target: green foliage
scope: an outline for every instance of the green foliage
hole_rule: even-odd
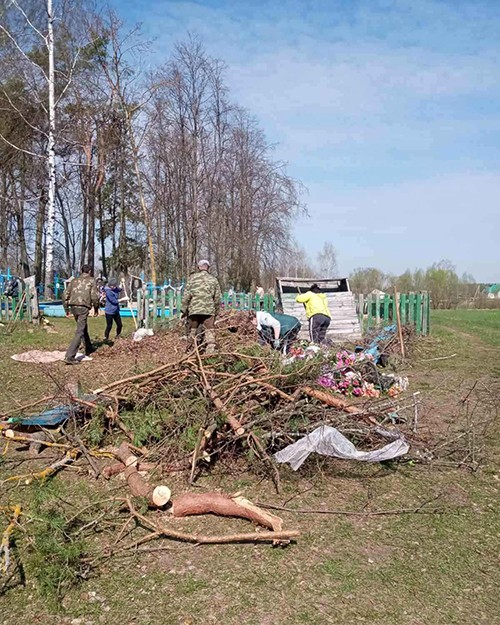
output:
[[[105,438],[106,430],[105,410],[104,407],[98,407],[93,413],[91,418],[88,422],[85,434],[85,439],[91,447],[99,447]]]
[[[80,579],[84,569],[83,558],[86,551],[86,545],[82,537],[76,535],[72,526],[65,516],[59,497],[60,483],[54,480],[34,485],[32,492],[32,521],[29,527],[32,538],[31,545],[26,564],[27,573],[34,578],[38,591],[50,603],[58,605],[67,590],[76,584]]]
[[[165,413],[152,408],[148,408],[143,412],[130,412],[122,414],[122,419],[128,429],[134,433],[134,445],[141,446],[149,442],[157,441],[162,437],[163,425],[166,419]]]
[[[447,260],[441,260],[425,270],[417,269],[413,272],[408,269],[399,276],[386,274],[376,268],[357,268],[350,274],[349,278],[351,289],[356,293],[368,294],[375,289],[390,292],[395,288],[401,293],[424,291],[429,291],[431,295],[433,308],[449,308],[456,307],[459,302],[473,297],[477,289],[473,276],[466,273],[459,277],[453,264]]]

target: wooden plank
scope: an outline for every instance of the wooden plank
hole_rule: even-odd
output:
[[[174,316],[174,292],[171,288],[168,291],[168,306],[169,318],[173,318]]]
[[[423,291],[422,296],[422,335],[426,336],[428,333],[428,321],[427,298],[427,293]]]
[[[431,326],[430,321],[431,317],[430,313],[431,301],[431,296],[430,292],[427,292],[426,295],[427,299],[426,303],[427,313],[427,335],[429,335],[431,330]]]
[[[157,329],[156,328],[158,324],[158,292],[156,288],[154,288],[152,292],[152,316],[151,321],[153,329]]]
[[[150,327],[150,299],[149,292],[146,288],[143,296],[144,318],[144,327],[147,329],[151,328]]]
[[[374,294],[374,299],[376,303],[375,310],[375,325],[378,327],[380,324],[380,308],[381,302],[380,298],[378,294]]]
[[[163,320],[165,317],[166,303],[166,290],[164,286],[160,290],[159,294],[160,298],[160,318]]]
[[[401,324],[404,325],[406,324],[407,316],[407,295],[405,294],[400,294],[400,298],[399,305],[400,312]]]
[[[361,294],[358,297],[358,316],[361,329],[363,332],[364,320],[364,296],[365,295]]]
[[[143,320],[143,296],[142,289],[138,289],[137,292],[137,316],[138,326],[142,328]]]
[[[387,325],[390,317],[390,312],[391,300],[392,298],[387,294],[385,294],[383,298],[383,315],[384,325]]]
[[[422,331],[422,295],[423,294],[419,293],[416,296],[416,305],[415,303],[416,311],[416,331],[417,335],[421,335]]]
[[[413,292],[409,292],[409,306],[408,321],[409,325],[414,325],[415,323],[415,295]]]

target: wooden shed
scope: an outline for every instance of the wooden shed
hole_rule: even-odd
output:
[[[352,341],[359,340],[362,334],[356,307],[356,303],[354,295],[350,290],[348,278],[330,279],[322,279],[279,277],[276,280],[276,299],[277,309],[286,314],[292,315],[298,318],[302,324],[299,339],[309,339],[309,326],[306,318],[304,305],[295,301],[297,294],[306,292],[312,284],[316,283],[327,297],[332,319],[327,335],[329,339],[335,342]]]

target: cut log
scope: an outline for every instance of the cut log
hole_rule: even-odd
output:
[[[172,502],[172,513],[174,517],[182,517],[194,515],[213,514],[221,516],[243,518],[278,532],[282,531],[282,519],[259,508],[247,500],[241,497],[231,497],[217,492],[201,493],[191,493],[187,492],[177,497]]]
[[[138,458],[132,454],[126,442],[122,442],[119,448],[114,451],[114,455],[126,466],[124,472],[127,483],[133,495],[137,497],[144,497],[150,506],[161,507],[170,501],[171,493],[170,489],[166,485],[161,485],[154,487],[147,483],[145,479],[138,473]]]
[[[337,408],[351,414],[356,414],[362,412],[358,407],[351,405],[345,400],[335,397],[330,393],[309,387],[302,387],[302,392],[307,395],[324,403],[329,406]]]
[[[123,463],[120,462],[118,463],[106,466],[102,471],[102,475],[107,479],[111,477],[120,473],[124,472],[126,468]],[[154,469],[158,466],[153,463],[145,463],[139,462],[137,466],[138,472],[146,472]]]

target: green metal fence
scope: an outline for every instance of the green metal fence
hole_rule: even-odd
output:
[[[180,317],[181,309],[182,293],[168,289],[158,289],[150,292],[146,289],[137,290],[137,314],[138,324],[147,328],[154,328],[166,320]],[[261,310],[272,312],[275,307],[274,297],[267,293],[263,297],[246,293],[234,293],[224,292],[221,298],[221,311],[234,310],[238,311]]]
[[[21,294],[16,298],[9,297],[4,295],[0,295],[0,322],[28,321],[30,323],[34,321],[33,314],[32,299],[33,295],[29,285],[25,285]]]
[[[399,302],[400,324],[414,326],[417,335],[428,335],[430,331],[430,294],[425,291],[413,293],[383,294],[370,294],[366,296],[358,295],[358,309],[361,327],[365,330],[397,322],[396,302]]]

